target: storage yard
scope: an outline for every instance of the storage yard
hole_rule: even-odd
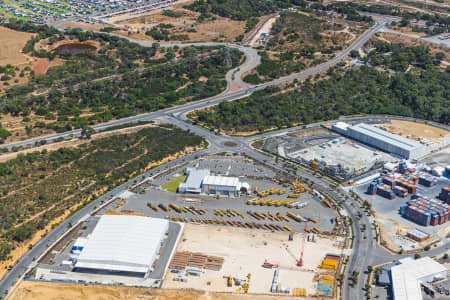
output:
[[[359,194],[362,199],[368,202],[372,209],[376,212],[377,220],[385,228],[390,240],[399,247],[408,250],[418,247],[420,242],[439,240],[447,234],[442,230],[448,226],[450,211],[448,204],[450,199],[449,190],[450,180],[448,170],[440,173],[420,163],[414,165],[406,162],[398,164],[386,164],[383,173],[377,177],[373,177],[371,182],[351,187],[352,190]],[[419,240],[406,233],[414,228],[425,234],[429,234],[432,239]]]
[[[288,154],[289,157],[299,160],[315,168],[319,168],[333,175],[347,179],[359,175],[384,162],[392,161],[394,158],[388,154],[378,150],[373,149],[349,139],[339,137],[328,142],[308,148],[307,150],[302,150]]]
[[[224,156],[210,156],[206,157],[160,175],[136,187],[126,195],[121,197],[124,201],[118,200],[99,213],[110,211],[136,214],[185,222],[201,224],[219,224],[223,226],[254,228],[258,230],[303,232],[305,225],[304,221],[308,221],[308,230],[328,234],[347,235],[342,218],[338,216],[333,203],[328,200],[321,194],[309,188],[305,183],[284,177],[271,169],[240,156],[226,155]],[[251,189],[249,194],[245,193],[231,197],[219,195],[197,194],[183,194],[164,191],[161,186],[182,175],[188,167],[193,167],[210,170],[211,173],[237,177],[248,183]]]
[[[219,271],[211,270],[201,270],[197,275],[187,275],[186,281],[174,280],[180,274],[169,272],[162,288],[177,288],[182,289],[189,288],[201,290],[225,292],[244,293],[246,282],[248,286],[248,293],[254,293],[265,294],[270,293],[276,267],[271,265],[278,265],[279,272],[278,283],[278,290],[286,294],[292,294],[295,288],[304,289],[307,295],[315,295],[321,293],[317,290],[319,278],[323,281],[325,276],[330,276],[329,281],[334,279],[334,269],[325,269],[322,264],[327,254],[335,254],[340,255],[344,239],[340,238],[328,238],[316,237],[314,242],[303,239],[303,233],[297,233],[293,235],[293,240],[289,241],[289,234],[278,232],[273,233],[239,228],[187,224],[177,249],[178,252],[199,252],[214,256],[223,258],[223,265]],[[303,267],[296,266],[303,242],[305,242],[303,261]]]
[[[393,156],[382,151],[340,136],[336,133],[325,128],[320,127],[306,129],[265,139],[262,149],[268,152],[300,162],[310,167],[317,168],[329,175],[341,180],[346,180],[362,174],[370,170],[375,167],[380,166],[385,162],[389,162],[395,160]]]
[[[347,219],[337,215],[333,202],[297,179],[290,179],[263,165],[238,155],[226,154],[207,156],[166,171],[147,180],[118,195],[95,215],[87,219],[60,241],[38,263],[33,273],[34,279],[63,283],[101,284],[149,287],[162,287],[166,289],[190,289],[203,291],[295,296],[335,295],[336,272],[339,272],[344,247],[348,247]],[[212,173],[247,181],[252,188],[250,192],[226,197],[206,193],[184,194],[164,190],[162,186],[180,176],[188,168],[209,168]]]

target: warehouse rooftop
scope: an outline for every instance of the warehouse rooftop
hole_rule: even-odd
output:
[[[201,188],[202,182],[206,176],[210,175],[210,171],[207,169],[203,169],[187,168],[186,172],[188,176],[186,182],[180,184],[178,188],[179,192],[201,193]]]
[[[393,134],[384,130],[378,128],[364,123],[359,123],[359,124],[349,127],[349,129],[368,135],[372,136],[373,138],[385,141],[404,149],[409,150],[413,150],[423,146],[421,144],[415,141],[406,138],[399,135]]]
[[[400,260],[398,265],[391,268],[391,272],[394,300],[422,300],[422,297],[420,285],[423,282],[428,282],[440,279],[446,278],[447,274],[447,269],[436,261],[429,257],[425,257],[415,260],[409,257]]]
[[[167,220],[139,216],[121,215],[103,215],[100,219],[80,254],[76,263],[75,268],[137,273],[146,273],[150,270],[160,248],[162,239],[164,238],[169,226]]]
[[[237,187],[241,185],[238,178],[236,177],[231,177],[217,176],[207,175],[203,180],[203,184],[215,185],[222,186],[235,186]]]

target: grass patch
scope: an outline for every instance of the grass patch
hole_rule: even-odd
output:
[[[182,176],[177,177],[161,186],[163,188],[170,192],[176,193],[179,185],[185,181],[186,179],[186,175],[182,175]]]

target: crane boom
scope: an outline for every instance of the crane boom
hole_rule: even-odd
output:
[[[307,226],[307,222],[305,222],[304,232],[303,237],[303,241],[302,241],[300,257],[298,261],[297,266],[303,266],[303,258],[304,250],[306,242]]]

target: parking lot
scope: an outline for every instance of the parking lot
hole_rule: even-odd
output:
[[[28,1],[20,0],[0,0],[0,12],[8,16],[13,17],[30,20],[36,23],[51,23],[65,18],[74,17],[79,17],[91,22],[95,20],[102,22],[111,18],[119,16],[148,13],[156,9],[162,9],[179,0],[109,0],[45,0]]]

